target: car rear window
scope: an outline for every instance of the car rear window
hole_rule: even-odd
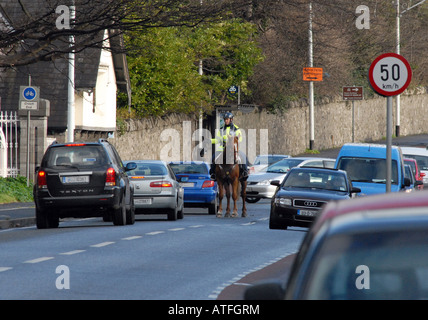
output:
[[[164,165],[160,164],[145,164],[137,163],[137,168],[133,170],[128,171],[127,174],[130,176],[150,176],[163,175],[167,175],[167,169]]]
[[[92,167],[106,164],[108,162],[108,158],[102,146],[92,145],[83,145],[79,146],[64,146],[51,148],[44,159],[45,163],[43,165],[46,167],[54,168],[71,166],[74,167]]]
[[[177,174],[208,174],[208,170],[206,165],[204,164],[199,164],[195,163],[189,164],[177,164],[171,163],[170,166],[176,175]]]
[[[311,268],[311,275],[306,286],[306,299],[428,299],[428,256],[426,252],[428,241],[425,230],[416,230],[412,231],[390,231],[342,235],[329,238],[315,258]],[[366,284],[365,288],[360,287],[362,271],[356,271],[358,266],[365,268]]]

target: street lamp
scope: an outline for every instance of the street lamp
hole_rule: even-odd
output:
[[[396,0],[396,53],[400,55],[400,21],[401,15],[417,6],[418,6],[422,4],[427,0],[423,0],[411,6],[404,10],[400,13],[400,1]],[[396,95],[396,118],[397,116],[396,125],[396,136],[397,138],[400,134],[400,101],[401,103],[400,95]]]

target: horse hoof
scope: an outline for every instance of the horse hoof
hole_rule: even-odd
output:
[[[222,218],[222,213],[220,212],[219,211],[216,215],[217,218]]]
[[[238,213],[237,212],[233,212],[232,215],[232,217],[238,217]]]
[[[224,217],[227,218],[231,217],[230,216],[230,213],[226,213]]]
[[[247,217],[247,213],[245,212],[243,212],[242,215],[243,218]]]

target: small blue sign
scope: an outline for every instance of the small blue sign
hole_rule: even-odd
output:
[[[23,90],[22,94],[25,100],[31,101],[33,100],[37,97],[37,93],[35,89],[36,88],[31,87],[27,87]]]
[[[237,86],[234,85],[230,86],[228,90],[229,94],[233,96],[237,94],[239,90],[238,86]]]

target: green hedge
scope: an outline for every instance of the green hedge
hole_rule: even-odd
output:
[[[32,192],[33,186],[31,183],[27,188],[27,182],[26,178],[22,176],[19,176],[16,178],[9,177],[7,178],[0,177],[0,203],[21,202],[33,202],[33,196]]]

